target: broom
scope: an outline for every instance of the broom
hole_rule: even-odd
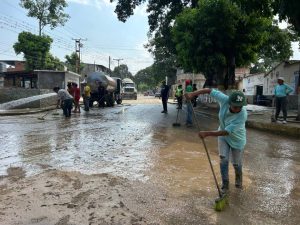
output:
[[[212,173],[214,178],[215,184],[217,188],[219,196],[215,201],[214,208],[216,211],[220,211],[224,210],[225,207],[228,202],[228,196],[226,193],[222,193],[215,174],[211,160],[204,138],[201,138],[202,142],[204,146],[205,151],[209,162]],[[189,99],[189,104],[191,105],[194,118],[195,122],[197,126],[198,130],[200,130],[198,122],[196,118],[195,112],[190,100]]]
[[[179,123],[178,122],[179,110],[181,109],[178,109],[177,113],[176,122],[172,124],[174,127],[178,127],[182,125]]]
[[[37,118],[39,120],[45,120],[45,118],[50,112],[50,110],[42,116]]]

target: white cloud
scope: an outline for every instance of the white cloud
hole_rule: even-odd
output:
[[[111,4],[110,0],[68,0],[66,1],[71,2],[84,5],[94,6],[99,9],[101,9],[109,7],[114,8],[116,4],[114,2],[112,3]]]

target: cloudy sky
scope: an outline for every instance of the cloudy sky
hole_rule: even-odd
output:
[[[147,41],[147,35],[148,29],[147,16],[145,11],[146,5],[137,9],[134,16],[130,17],[126,23],[119,22],[115,13],[114,14],[115,5],[108,0],[67,0],[68,4],[66,11],[71,17],[64,27],[59,27],[52,30],[46,28],[45,33],[53,38],[54,41],[52,45],[51,53],[65,62],[64,56],[75,51],[75,42],[71,39],[78,38],[86,39],[86,41],[82,41],[83,45],[82,52],[82,58],[83,62],[101,64],[108,67],[110,55],[112,59],[122,59],[119,64],[127,64],[130,71],[134,74],[139,70],[151,65],[153,61],[152,57],[143,46]],[[26,10],[19,6],[19,0],[0,0],[0,60],[9,59],[22,59],[22,55],[16,56],[12,47],[17,40],[18,33],[22,31],[29,31],[38,35],[38,24],[37,19],[26,17]],[[118,65],[117,60],[112,60],[111,65],[111,69]]]
[[[145,11],[146,4],[136,10],[134,16],[130,17],[126,23],[119,22],[115,13],[114,14],[115,5],[108,0],[67,0],[69,5],[66,11],[71,17],[64,27],[59,27],[52,30],[46,27],[45,33],[53,38],[54,41],[52,45],[51,53],[55,56],[59,57],[62,61],[65,61],[64,56],[69,55],[74,51],[75,47],[74,38],[79,38],[86,39],[86,41],[82,41],[83,45],[82,52],[82,58],[83,62],[101,64],[108,67],[109,55],[113,59],[124,59],[119,63],[128,65],[130,71],[134,74],[141,69],[151,65],[153,61],[151,56],[143,46],[147,41],[147,35],[148,29],[147,16]],[[11,59],[15,59],[22,60],[22,55],[16,56],[12,47],[17,40],[18,32],[27,31],[38,34],[38,24],[37,19],[26,17],[26,10],[19,6],[19,0],[0,0],[0,60]],[[300,54],[297,43],[293,43],[294,56],[291,59],[300,59]],[[111,66],[112,70],[117,65],[117,61],[112,60]],[[283,23],[280,27],[284,27]]]

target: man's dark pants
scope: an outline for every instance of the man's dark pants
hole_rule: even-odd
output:
[[[287,118],[287,97],[276,97],[276,110],[275,119],[277,120],[281,110],[282,110],[283,114],[283,119],[286,120]]]
[[[168,98],[162,97],[163,110],[166,112],[168,111],[167,108],[167,104]]]
[[[65,116],[65,117],[69,117],[71,116],[71,112],[72,108],[73,99],[66,99],[65,101],[64,99],[63,106],[62,110],[63,108],[63,112]]]
[[[84,109],[85,111],[89,111],[89,105],[90,97],[83,97],[84,103]]]

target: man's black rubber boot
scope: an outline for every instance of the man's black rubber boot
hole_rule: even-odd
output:
[[[229,189],[229,181],[224,181],[222,182],[221,191],[223,193],[227,193]]]
[[[243,183],[242,180],[242,168],[237,166],[234,166],[235,172],[235,187],[238,188],[242,189],[243,185],[241,184]]]

